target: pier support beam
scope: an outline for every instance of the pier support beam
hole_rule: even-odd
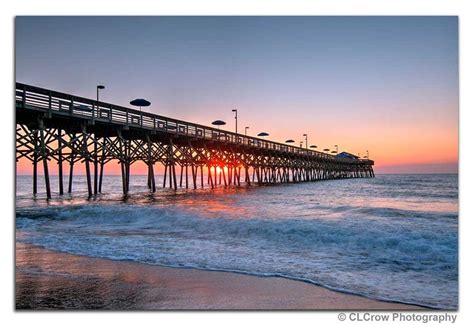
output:
[[[62,133],[61,129],[58,129],[57,134],[58,132],[58,138],[57,142],[58,148],[58,168],[59,194],[62,195],[64,194],[63,177],[63,165],[62,146],[61,140],[62,138]]]
[[[37,174],[38,154],[39,150],[38,145],[38,131],[36,128],[33,132],[34,145],[33,162],[33,195],[36,196],[37,194]]]
[[[44,125],[42,120],[39,121],[40,131],[40,136],[41,154],[43,162],[45,184],[47,197],[49,200],[51,197],[50,180],[49,176],[48,161],[48,152],[47,152],[45,139],[44,132]]]
[[[156,187],[155,183],[154,170],[153,168],[154,162],[152,158],[152,143],[150,138],[148,134],[146,136],[147,147],[148,151],[147,153],[148,155],[148,162],[147,160],[148,170],[148,181],[149,187],[153,193],[156,192]]]
[[[70,156],[70,165],[69,172],[68,189],[68,193],[71,193],[72,191],[73,176],[74,166],[75,157],[74,153],[71,153]]]
[[[99,193],[102,193],[102,186],[104,169],[106,153],[106,137],[103,138],[102,148],[102,152],[100,166],[100,172],[99,183],[99,187],[98,189]]]
[[[88,194],[89,197],[92,197],[93,193],[92,194],[91,174],[89,161],[90,157],[88,149],[88,143],[87,145],[88,140],[88,136],[87,132],[86,127],[84,124],[82,127],[82,155],[84,158],[86,173],[87,182]]]
[[[69,163],[69,180],[68,193],[72,192],[74,166],[76,162],[84,162],[89,197],[102,192],[104,165],[110,161],[118,161],[121,166],[123,192],[125,196],[130,191],[131,165],[138,161],[145,163],[148,169],[147,186],[152,193],[156,191],[154,168],[156,162],[163,163],[165,168],[163,186],[177,191],[178,185],[176,172],[176,167],[180,168],[179,187],[197,189],[199,169],[201,173],[201,188],[204,188],[204,168],[207,168],[208,186],[212,189],[220,185],[224,187],[241,186],[241,169],[244,169],[243,181],[246,186],[254,184],[263,185],[290,182],[305,182],[330,179],[357,178],[372,178],[374,174],[371,164],[364,161],[345,162],[327,158],[313,161],[306,156],[300,157],[257,149],[247,152],[236,147],[212,142],[206,144],[200,139],[182,141],[174,134],[164,138],[151,132],[139,134],[135,131],[127,132],[123,138],[121,127],[105,133],[95,134],[88,124],[83,124],[79,130],[78,124],[62,127],[46,128],[40,117],[37,124],[19,125],[17,129],[17,160],[23,156],[33,162],[33,194],[37,195],[38,163],[43,161],[45,178],[46,194],[50,199],[51,193],[48,161],[52,159],[58,163],[59,185],[59,195],[64,194],[64,169],[63,162]],[[95,170],[91,171],[91,162]],[[192,184],[188,183],[191,176]],[[95,177],[92,181],[92,171]]]
[[[94,156],[93,154],[94,160],[94,195],[97,195],[98,193],[98,140],[97,135],[94,135]]]

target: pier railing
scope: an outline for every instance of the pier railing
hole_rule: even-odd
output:
[[[188,122],[130,108],[47,89],[16,82],[16,104],[17,108],[45,111],[50,114],[56,114],[123,126],[130,128],[138,128],[206,140],[272,150],[290,153],[345,163],[359,163],[367,160],[345,158],[317,151],[244,135],[194,123]]]

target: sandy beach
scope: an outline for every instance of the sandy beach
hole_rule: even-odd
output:
[[[199,309],[240,310],[244,309],[259,310],[279,309],[294,310],[308,309],[317,310],[346,310],[350,309],[379,310],[414,310],[422,308],[416,306],[378,301],[348,294],[339,293],[311,284],[275,277],[258,277],[225,272],[219,272],[172,268],[128,262],[78,256],[50,251],[39,247],[16,243],[16,309],[96,309],[121,310]]]

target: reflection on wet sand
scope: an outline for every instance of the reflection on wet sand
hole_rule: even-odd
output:
[[[378,301],[352,295],[337,293],[311,284],[278,278],[264,278],[230,273],[182,269],[167,268],[128,262],[119,262],[53,252],[33,246],[17,243],[16,252],[16,309],[104,309],[121,310],[125,309],[142,310],[173,309],[351,309],[419,309],[419,307]]]

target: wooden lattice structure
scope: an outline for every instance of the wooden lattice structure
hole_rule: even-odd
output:
[[[164,165],[163,187],[168,186],[175,189],[179,187],[194,188],[203,187],[206,183],[212,188],[219,186],[262,184],[286,182],[304,182],[330,179],[374,177],[373,161],[366,159],[351,159],[261,139],[127,108],[107,103],[28,85],[16,83],[16,159],[25,158],[31,161],[33,166],[33,194],[37,193],[37,177],[38,163],[43,167],[47,197],[51,197],[48,163],[58,163],[59,185],[59,195],[64,193],[64,168],[68,168],[68,191],[71,192],[75,163],[85,163],[88,192],[90,196],[101,192],[105,164],[114,161],[120,162],[123,193],[128,194],[130,181],[130,166],[140,160],[148,166],[148,186],[152,192],[156,191],[154,164]]]

